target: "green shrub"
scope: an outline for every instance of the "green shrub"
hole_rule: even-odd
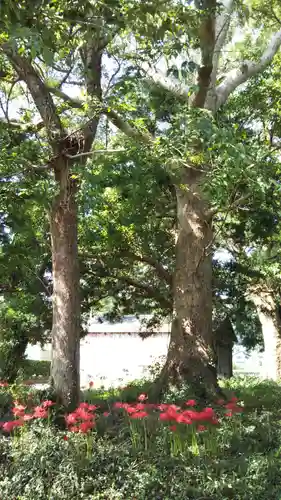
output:
[[[192,434],[191,427],[180,424],[176,432],[169,430],[169,423],[158,419],[130,420],[126,414],[112,412],[109,416],[102,416],[101,409],[97,409],[97,425],[94,430],[86,434],[60,430],[51,423],[52,419],[39,419],[19,429],[11,436],[0,435],[0,482],[1,500],[140,500],[281,500],[281,465],[280,454],[281,434],[280,417],[281,399],[277,397],[281,390],[278,384],[250,379],[235,379],[225,382],[229,394],[235,394],[247,404],[244,411],[231,417],[223,416],[219,424],[197,435],[197,448],[191,440]],[[144,392],[141,383],[133,382],[128,389],[105,391],[91,389],[84,394],[89,403],[100,401],[104,407],[110,409],[113,402],[132,398],[136,393]],[[21,387],[2,388],[4,392],[29,402],[28,393]],[[181,393],[171,392],[168,396],[170,402],[181,399],[182,407],[189,388],[184,388]],[[33,392],[33,405],[42,396],[38,392]],[[217,415],[225,415],[224,407],[216,406]],[[252,404],[256,397],[258,411]],[[271,397],[272,408],[268,406]]]
[[[40,378],[47,379],[50,375],[50,371],[51,365],[50,361],[42,360],[31,360],[25,359],[22,364],[20,371],[19,369],[18,377],[22,379],[22,380],[26,380],[36,378]]]

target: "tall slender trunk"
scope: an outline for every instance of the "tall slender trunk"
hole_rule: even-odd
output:
[[[58,401],[66,407],[75,406],[79,400],[80,382],[80,348],[79,350],[81,328],[80,313],[79,276],[77,233],[77,215],[76,188],[75,182],[67,176],[67,169],[65,169],[64,175],[66,179],[67,185],[61,184],[61,191],[54,200],[50,215],[52,255],[53,289],[53,313],[51,380]]]
[[[264,344],[263,375],[266,378],[270,378],[274,380],[281,379],[281,322],[279,308],[274,299],[274,295],[273,291],[261,289],[250,292],[250,297],[256,308],[258,315],[261,324]]]
[[[220,391],[217,381],[213,343],[212,320],[212,265],[211,246],[213,233],[211,221],[207,218],[207,206],[200,192],[199,176],[189,175],[185,173],[182,184],[176,186],[178,226],[173,289],[174,301],[174,318],[172,325],[170,343],[166,362],[157,384],[162,389],[170,382],[176,385],[186,382],[190,384],[195,392],[201,397],[211,396]]]

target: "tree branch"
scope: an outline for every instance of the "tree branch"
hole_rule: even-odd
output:
[[[130,257],[134,260],[140,262],[149,264],[150,266],[154,268],[160,278],[165,280],[167,284],[171,287],[172,287],[172,274],[163,267],[161,263],[156,260],[152,257],[145,255],[138,255],[132,252],[133,253],[129,252],[124,255]]]
[[[141,142],[148,144],[152,144],[154,140],[153,136],[148,133],[139,130],[133,127],[117,113],[106,105],[102,103],[100,99],[96,98],[93,100],[96,105],[97,109],[96,113],[93,118],[88,121],[84,127],[90,128],[92,122],[95,122],[97,115],[103,114],[107,116],[114,125],[127,136]],[[71,97],[56,87],[52,87],[48,86],[49,93],[52,93],[63,100],[68,103],[71,107],[81,109],[84,105],[83,101]],[[81,126],[81,131],[83,128]]]
[[[131,138],[149,145],[153,145],[154,139],[152,135],[146,132],[143,132],[133,127],[119,115],[111,109],[104,107],[101,112],[105,115],[108,116],[112,123],[121,131],[126,135]]]
[[[62,100],[70,105],[70,107],[79,109],[83,108],[84,104],[83,101],[71,97],[59,88],[58,87],[54,87],[47,85],[49,86],[46,86],[49,92]]]
[[[71,155],[65,154],[66,157],[71,159],[75,159],[81,157],[89,156],[99,154],[113,154],[121,152],[126,152],[126,149],[122,148],[118,149],[113,149],[95,150],[87,152],[83,152],[75,155]]]
[[[3,43],[0,47],[2,51],[7,56],[19,77],[21,79],[25,82],[36,106],[41,116],[47,131],[48,138],[54,152],[58,153],[58,146],[59,142],[58,139],[62,137],[65,132],[61,122],[51,95],[43,81],[29,60],[25,57],[20,55],[12,49],[9,43]]]
[[[240,85],[252,77],[260,73],[271,63],[281,44],[281,29],[272,36],[272,37],[266,49],[257,63],[250,61],[245,61],[240,64],[240,68],[231,70],[221,84],[217,86],[216,91],[217,99],[216,106],[216,110],[225,103],[230,94]]]
[[[222,2],[223,6],[222,11],[216,16],[215,27],[215,45],[213,54],[212,69],[210,85],[206,100],[205,107],[210,110],[214,109],[216,102],[216,84],[218,73],[218,67],[222,49],[225,43],[229,28],[230,25],[231,15],[234,5],[234,0],[223,0]]]
[[[172,306],[173,302],[157,292],[157,290],[153,287],[144,283],[138,281],[132,278],[125,276],[117,276],[116,279],[119,280],[126,282],[128,285],[133,286],[133,287],[143,291],[147,296],[159,302],[163,306],[168,309],[172,310]]]
[[[170,92],[176,97],[184,100],[189,103],[190,98],[189,94],[191,88],[183,84],[177,79],[171,76],[167,76],[162,72],[158,70],[153,69],[148,63],[142,63],[141,68],[144,73],[146,78],[151,81],[155,84],[160,86]]]

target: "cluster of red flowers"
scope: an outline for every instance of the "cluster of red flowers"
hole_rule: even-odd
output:
[[[0,387],[8,387],[9,384],[7,383],[9,382],[1,381],[0,382]]]
[[[92,405],[85,402],[82,402],[75,411],[65,416],[65,420],[69,430],[72,432],[79,432],[86,433],[95,427],[95,421],[96,417],[95,412],[98,407],[96,405]]]
[[[114,408],[118,409],[123,408],[131,419],[141,419],[149,415],[148,410],[155,410],[160,411],[159,418],[162,421],[166,421],[172,424],[169,428],[174,432],[177,428],[176,424],[195,424],[198,431],[202,431],[207,430],[205,424],[217,425],[219,422],[218,417],[213,408],[209,407],[205,408],[201,411],[190,408],[196,406],[196,400],[187,400],[185,404],[189,409],[183,409],[179,406],[172,404],[168,404],[164,403],[160,404],[143,403],[148,398],[143,393],[138,397],[139,402],[132,404],[117,402],[114,404]],[[231,416],[242,411],[242,407],[238,405],[238,399],[234,397],[227,403],[221,399],[216,404],[223,406],[227,411],[224,416]]]
[[[10,432],[16,428],[16,427],[20,427],[24,425],[28,421],[35,419],[42,418],[48,418],[49,412],[48,413],[49,408],[55,404],[54,401],[46,400],[39,406],[34,407],[32,413],[26,413],[27,407],[23,405],[16,401],[15,402],[12,411],[13,414],[16,419],[2,423],[0,421],[0,427],[2,427],[5,432]]]
[[[163,403],[159,404],[147,403],[147,394],[140,394],[136,403],[129,404],[121,402],[117,402],[113,405],[114,409],[124,409],[130,419],[142,419],[149,416],[150,412],[155,412],[159,416],[159,420],[168,423],[172,431],[177,431],[177,424],[195,425],[198,431],[205,431],[208,425],[215,425],[219,423],[218,416],[212,407],[207,407],[202,410],[197,410],[194,408],[197,404],[195,400],[191,399],[186,402],[183,408],[174,404]],[[46,400],[39,406],[30,409],[16,401],[12,411],[15,419],[4,423],[0,423],[0,427],[6,432],[10,432],[17,427],[23,426],[25,422],[36,419],[44,419],[49,417],[49,408],[56,404],[52,401]],[[74,432],[88,433],[96,426],[96,412],[98,406],[84,402],[79,405],[77,409],[71,413],[65,415],[65,421],[69,431]],[[217,404],[226,410],[224,414],[227,418],[243,411],[243,407],[239,403],[237,397],[232,397],[228,402],[221,400],[217,401]],[[104,411],[103,416],[108,417],[110,413]],[[0,387],[7,383],[1,382]],[[67,436],[64,437],[67,441]]]

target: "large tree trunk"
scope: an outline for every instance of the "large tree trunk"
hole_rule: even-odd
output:
[[[275,380],[281,379],[281,324],[279,308],[274,299],[274,293],[269,290],[259,289],[254,292],[252,291],[250,295],[251,299],[255,305],[262,328],[264,344],[263,377]]]
[[[76,191],[75,181],[67,177],[67,187],[61,186],[61,192],[54,200],[50,216],[50,221],[52,248],[53,297],[52,357],[51,370],[51,382],[58,401],[66,407],[75,406],[79,400],[80,382],[80,345],[80,334],[81,330],[80,317],[79,272],[77,236],[77,205],[75,197]]]
[[[213,343],[212,320],[212,264],[211,247],[213,234],[211,220],[208,220],[206,204],[200,192],[200,187],[197,179],[185,172],[183,184],[176,186],[177,200],[178,229],[176,245],[176,263],[174,275],[174,319],[172,323],[171,336],[166,363],[156,384],[160,389],[153,394],[158,396],[160,391],[164,389],[167,384],[179,385],[184,382],[192,386],[193,391],[200,397],[207,398],[216,394],[220,391],[217,381]]]

